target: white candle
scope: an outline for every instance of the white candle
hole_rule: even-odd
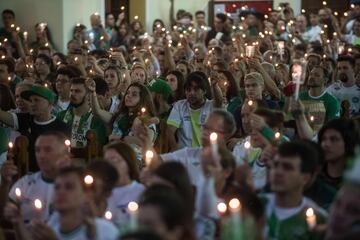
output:
[[[137,214],[139,206],[138,205],[136,202],[132,201],[133,202],[129,202],[128,207],[128,208],[130,215],[130,221],[129,225],[130,229],[132,229],[133,230],[137,228]]]
[[[210,140],[211,150],[214,157],[218,152],[218,147],[217,140],[218,136],[217,133],[213,132],[210,135]]]
[[[223,202],[221,202],[217,204],[217,209],[220,214],[220,215],[224,215],[225,214],[227,210],[227,205]]]
[[[242,234],[241,228],[242,230],[241,221],[240,211],[241,209],[241,205],[240,201],[236,198],[234,198],[230,200],[229,204],[231,215],[232,224],[233,234],[233,239],[241,239],[241,232]]]
[[[65,143],[65,144],[68,149],[69,154],[71,151],[71,141],[68,139],[66,139],[64,143]]]
[[[145,154],[145,160],[146,166],[150,166],[153,158],[154,156],[154,155],[153,151],[149,150],[147,150]]]
[[[306,214],[306,221],[309,228],[312,229],[316,226],[316,216],[313,209],[312,208],[308,208],[310,209],[307,209]]]
[[[13,146],[14,146],[12,142],[10,141],[8,144],[8,149],[9,147],[8,152],[9,153],[13,153]]]
[[[21,204],[21,192],[20,188],[15,188],[15,190],[16,202],[19,204]]]

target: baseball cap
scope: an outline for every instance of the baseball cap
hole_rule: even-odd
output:
[[[148,83],[147,88],[148,88],[150,92],[160,93],[161,94],[167,99],[168,99],[172,92],[172,90],[170,86],[167,81],[164,80],[160,78],[156,78],[158,79],[154,79]]]
[[[30,96],[35,95],[42,97],[49,101],[50,103],[54,103],[56,99],[56,94],[51,90],[46,87],[39,85],[33,85],[30,90],[23,91],[21,94],[21,97],[27,100],[29,100]]]

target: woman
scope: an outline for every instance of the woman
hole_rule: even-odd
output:
[[[32,50],[36,53],[39,48],[48,44],[51,49],[53,46],[53,44],[51,34],[49,29],[46,23],[37,23],[35,26],[35,28],[36,40],[30,44],[30,49],[34,49]]]
[[[114,42],[110,43],[113,44],[110,46],[116,47],[123,46],[128,47],[129,45],[130,40],[131,36],[129,27],[127,23],[125,22],[124,22],[120,24],[117,31],[117,35],[115,36],[114,37]]]
[[[132,132],[131,128],[134,120],[141,114],[141,118],[142,117],[153,117],[155,113],[152,99],[150,94],[147,88],[143,85],[139,83],[134,83],[130,84],[126,91],[124,96],[121,101],[119,109],[114,115],[106,111],[101,109],[99,104],[95,90],[95,82],[90,79],[86,82],[88,88],[92,93],[92,108],[94,112],[103,122],[112,126],[112,134],[109,136],[110,140],[119,140],[127,136],[131,135],[130,133]],[[155,134],[156,130],[154,125],[149,125],[152,129],[152,135],[155,140]],[[145,108],[146,112],[142,113],[141,112],[141,108]]]
[[[120,103],[120,100],[122,95],[126,89],[126,82],[124,78],[123,79],[122,74],[119,68],[115,65],[110,65],[105,69],[104,74],[104,79],[108,85],[111,96],[111,106],[109,112],[114,114],[117,110]]]
[[[325,163],[322,173],[321,177],[323,180],[337,189],[339,189],[342,185],[342,179],[343,173],[347,165],[347,160],[355,155],[355,149],[356,145],[360,143],[359,130],[353,120],[341,119],[334,119],[325,124],[319,132],[318,137],[320,146],[322,147],[324,153]]]
[[[41,54],[36,57],[34,64],[36,78],[36,83],[42,84],[42,85],[46,83],[47,76],[52,72],[52,67],[53,67],[51,58],[43,54]]]
[[[149,79],[148,80],[148,75],[146,69],[139,63],[135,63],[133,66],[130,75],[132,83],[137,82],[145,85],[146,84],[148,83]]]
[[[166,77],[166,80],[169,84],[172,90],[172,102],[175,102],[179,100],[185,99],[184,84],[185,80],[183,74],[179,71],[175,70],[169,72]]]
[[[222,92],[224,99],[225,105],[227,109],[227,111],[231,112],[233,114],[237,108],[241,105],[240,90],[231,72],[227,71],[221,71],[223,70],[219,71],[219,79],[218,84]]]
[[[129,214],[127,206],[129,202],[134,201],[138,202],[140,194],[144,191],[145,187],[139,183],[139,166],[138,162],[136,158],[136,154],[130,145],[123,142],[114,142],[109,144],[104,147],[104,160],[108,162],[116,168],[119,177],[115,187],[112,192],[112,195],[108,199],[108,205],[107,210],[112,213],[112,221],[118,226],[123,226],[128,223],[129,219]]]

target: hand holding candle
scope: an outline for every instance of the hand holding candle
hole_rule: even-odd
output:
[[[316,225],[316,216],[313,209],[312,208],[308,208],[310,209],[307,209],[306,214],[306,221],[308,225],[309,229],[313,229]]]

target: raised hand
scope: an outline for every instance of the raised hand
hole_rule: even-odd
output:
[[[94,93],[96,89],[96,84],[94,80],[90,78],[88,78],[85,83],[86,88],[91,92]]]
[[[18,169],[16,165],[14,164],[13,160],[9,159],[10,160],[5,161],[1,168],[1,178],[4,183],[8,183],[8,184],[12,182],[13,177],[17,175],[18,173]]]

